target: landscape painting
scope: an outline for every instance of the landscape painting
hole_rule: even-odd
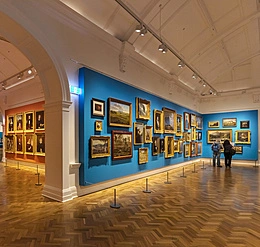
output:
[[[114,130],[113,132],[112,130],[112,160],[125,159],[131,158],[132,156],[132,132],[122,131],[118,131]]]
[[[91,149],[91,158],[98,158],[110,156],[110,137],[108,136],[91,136],[90,142],[91,141],[90,145]]]

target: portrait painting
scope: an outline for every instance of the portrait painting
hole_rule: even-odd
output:
[[[190,157],[190,144],[184,144],[184,156],[185,158]]]
[[[184,117],[184,130],[189,130],[191,125],[190,124],[190,114],[186,112],[183,113]]]
[[[196,144],[197,148],[196,146],[197,152],[198,157],[199,156],[202,155],[202,142],[197,142]]]
[[[177,153],[182,154],[183,153],[184,147],[184,143],[182,139],[180,139],[179,142],[179,152]]]
[[[35,114],[35,129],[38,130],[44,130],[45,128],[45,121],[44,110],[39,110],[41,111],[36,111]]]
[[[36,154],[39,155],[44,156],[45,154],[45,133],[37,133],[36,136]]]
[[[154,133],[163,133],[163,112],[159,110],[154,110]]]
[[[145,120],[149,120],[150,118],[150,101],[143,99],[140,98],[136,98],[136,119]]]
[[[16,119],[15,122],[16,120],[16,127],[15,131],[18,132],[23,132],[23,113],[19,113],[15,115]]]
[[[196,119],[196,115],[192,113],[190,115],[190,126],[196,127],[197,125]]]
[[[164,133],[172,133],[172,134],[176,132],[175,129],[176,115],[175,111],[167,108],[163,108],[163,121],[164,129]]]
[[[151,126],[147,126],[146,124],[145,129],[145,143],[152,143],[152,131],[153,127]]]
[[[182,116],[181,114],[177,114],[176,117],[176,136],[181,136],[183,135],[182,122]]]
[[[196,118],[196,128],[200,130],[202,129],[203,125],[203,121],[202,117],[197,115]]]
[[[96,122],[95,120],[95,131],[99,131],[98,132],[102,131],[103,125],[102,121],[97,120]]]
[[[140,145],[144,143],[145,127],[146,126],[142,123],[136,122],[134,124],[134,144],[136,145]]]
[[[15,149],[14,150],[15,144],[14,135],[6,135],[5,138],[5,151],[8,153],[14,153]]]
[[[165,139],[164,138],[160,138],[160,153],[163,153],[165,150]]]
[[[23,135],[21,134],[17,134],[16,137],[16,151],[14,152],[19,153],[23,153],[24,151],[23,139]]]
[[[7,132],[9,133],[13,133],[14,131],[14,116],[13,115],[9,115],[7,118]]]
[[[152,137],[152,155],[154,156],[159,154],[160,150],[160,138],[159,136],[156,136]]]
[[[174,157],[174,137],[172,136],[166,136],[165,139],[165,158],[169,158]]]
[[[132,157],[132,142],[133,144],[132,136],[132,132],[124,131],[113,130],[112,133],[112,160],[127,159],[133,158]]]
[[[246,120],[248,121],[240,121],[240,128],[242,129],[251,127],[250,126],[250,121]]]
[[[32,134],[27,134],[23,137],[25,138],[24,144],[25,142],[25,153],[28,154],[33,154],[34,152],[34,135]]]
[[[26,112],[25,115],[25,132],[33,132],[34,130],[34,112]]]

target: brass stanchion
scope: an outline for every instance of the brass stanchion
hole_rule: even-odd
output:
[[[206,169],[206,167],[204,167],[204,162],[203,160],[203,165],[201,169]]]
[[[36,169],[37,171],[38,172],[34,175],[38,175],[39,174],[38,169],[38,164]]]
[[[255,160],[255,165],[252,167],[257,168],[258,168],[260,167],[256,165],[257,160]]]
[[[5,167],[7,167],[7,158],[5,161]]]
[[[17,165],[17,166],[16,170],[20,170],[19,164],[20,165],[18,160]]]
[[[196,169],[195,168],[195,162],[194,164],[194,171],[193,169],[192,173],[197,173]]]
[[[185,178],[187,177],[185,176],[184,173],[185,168],[183,166],[183,175],[179,176]]]
[[[148,188],[148,178],[146,178],[146,189],[142,192],[147,193],[151,193],[150,189],[149,191]]]
[[[40,183],[40,182],[40,173],[36,174],[39,176],[37,177],[38,179],[36,184],[34,185],[39,186],[43,185]]]
[[[171,182],[169,180],[169,175],[167,171],[166,178],[168,179],[163,183],[167,184],[171,184]]]
[[[112,208],[114,208],[119,209],[120,207],[120,205],[116,203],[116,189],[114,189],[114,203],[109,206]]]

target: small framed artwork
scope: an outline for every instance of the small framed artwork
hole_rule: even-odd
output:
[[[222,121],[222,126],[225,127],[236,127],[237,125],[237,119],[235,118],[223,118]]]
[[[16,137],[16,147],[15,151],[16,153],[20,153],[20,154],[24,153],[24,149],[23,136],[22,134],[17,134]]]
[[[34,134],[27,134],[24,136],[25,150],[25,154],[29,154],[33,155],[34,153]]]
[[[15,123],[16,129],[15,127],[15,132],[20,133],[18,132],[23,132],[23,113],[18,113],[19,114],[16,114],[15,119]]]
[[[198,136],[197,140],[202,140],[202,132],[198,132],[197,138]]]
[[[190,144],[184,144],[184,156],[185,158],[190,157]]]
[[[25,112],[24,117],[24,124],[25,122],[24,131],[27,132],[34,132],[34,112]]]
[[[196,134],[197,132],[196,131],[196,127],[191,127],[191,140],[196,140],[196,136],[197,138]]]
[[[95,121],[95,131],[102,131],[102,124],[103,126],[102,122],[103,121]]]
[[[196,115],[191,113],[190,116],[190,126],[196,127],[197,125],[196,119]]]
[[[110,136],[91,136],[90,139],[90,144],[91,158],[97,158],[106,157],[110,156]]]
[[[236,130],[235,137],[235,143],[248,144],[252,143],[251,142],[251,133],[248,129],[247,131],[245,130],[238,130],[237,132]]]
[[[174,140],[173,136],[166,136],[165,139],[165,158],[175,157],[174,156]]]
[[[211,128],[219,128],[220,122],[218,121],[209,121],[208,123],[208,127]]]
[[[196,143],[197,147],[196,145],[197,152],[198,157],[199,156],[202,155],[202,142],[198,142]]]
[[[191,142],[190,145],[190,155],[191,157],[195,157],[197,154],[196,146],[196,142]]]
[[[162,138],[160,140],[160,153],[163,153],[165,150],[165,140],[166,139]]]
[[[218,140],[221,140],[221,142],[224,142],[226,139],[232,142],[232,129],[220,129],[218,130],[208,130],[207,133],[207,142],[209,143],[213,143]]]
[[[203,118],[202,117],[197,115],[196,118],[196,128],[200,130],[202,129],[203,123]]]
[[[133,144],[132,137],[132,132],[124,131],[113,130],[112,133],[112,160],[127,159],[133,158],[132,157],[132,142]]]
[[[45,133],[36,133],[36,154],[41,156],[45,156]]]
[[[184,149],[184,144],[183,140],[179,140],[179,152],[177,153],[182,154]]]
[[[35,129],[38,130],[44,130],[45,128],[45,119],[44,110],[39,110],[41,111],[36,111],[35,114]]]
[[[177,131],[175,131],[176,125],[175,127],[176,119],[176,112],[173,110],[167,108],[163,108],[163,123],[164,133],[168,133],[173,134]]]
[[[152,143],[152,131],[153,127],[151,126],[147,126],[146,124],[145,129],[145,143]]]
[[[236,150],[236,154],[242,154],[243,152],[243,146],[236,146],[232,147]]]
[[[163,112],[159,110],[154,110],[154,133],[163,133]]]
[[[182,115],[178,114],[176,116],[176,136],[181,136],[183,135],[182,122]]]
[[[138,163],[140,164],[144,164],[148,162],[148,148],[139,148],[138,151]]]
[[[136,98],[136,119],[145,120],[149,120],[150,118],[150,101],[143,99],[140,98]]]
[[[5,151],[8,153],[14,153],[15,149],[15,140],[14,135],[6,135],[5,138]]]
[[[7,133],[14,133],[14,116],[12,115],[8,115],[7,118]]]
[[[179,152],[179,141],[178,140],[174,140],[174,152],[176,152],[174,153]]]
[[[157,137],[152,137],[152,143],[153,141],[152,148],[152,155],[154,156],[159,154],[160,150],[160,137],[156,136]]]
[[[112,98],[109,98],[109,126],[126,127],[131,127],[132,125],[132,105],[131,103],[116,99]]]
[[[105,101],[93,98],[92,97],[91,104],[91,110],[92,116],[99,116],[104,117],[105,115]]]
[[[189,130],[191,125],[190,124],[190,114],[187,112],[185,112],[183,113],[184,117],[184,130]]]
[[[134,144],[136,145],[140,145],[144,143],[145,131],[145,125],[143,123],[135,122],[134,125]]]
[[[250,121],[246,120],[248,121],[240,121],[240,127],[241,129],[245,128],[249,128],[250,126]]]

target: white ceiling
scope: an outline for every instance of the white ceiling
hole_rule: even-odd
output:
[[[221,95],[230,92],[250,91],[260,87],[260,57],[259,24],[260,11],[259,10],[260,0],[164,0],[160,1],[154,0],[90,0],[86,1],[78,0],[59,0],[69,7],[121,41],[126,41],[132,45],[136,51],[169,73],[176,76],[178,80],[201,95],[208,95],[211,87]],[[13,46],[0,37],[0,82],[11,76],[16,74],[30,66],[30,62]],[[155,34],[163,40],[173,53],[168,51],[165,55],[158,51],[160,41],[149,32],[143,37],[134,31],[138,21],[120,5],[125,5],[129,10],[133,14],[140,20]],[[189,65],[182,69],[178,67],[179,57]],[[201,77],[196,80],[192,79],[193,71]],[[202,86],[201,79],[205,80],[209,86],[205,88]]]

